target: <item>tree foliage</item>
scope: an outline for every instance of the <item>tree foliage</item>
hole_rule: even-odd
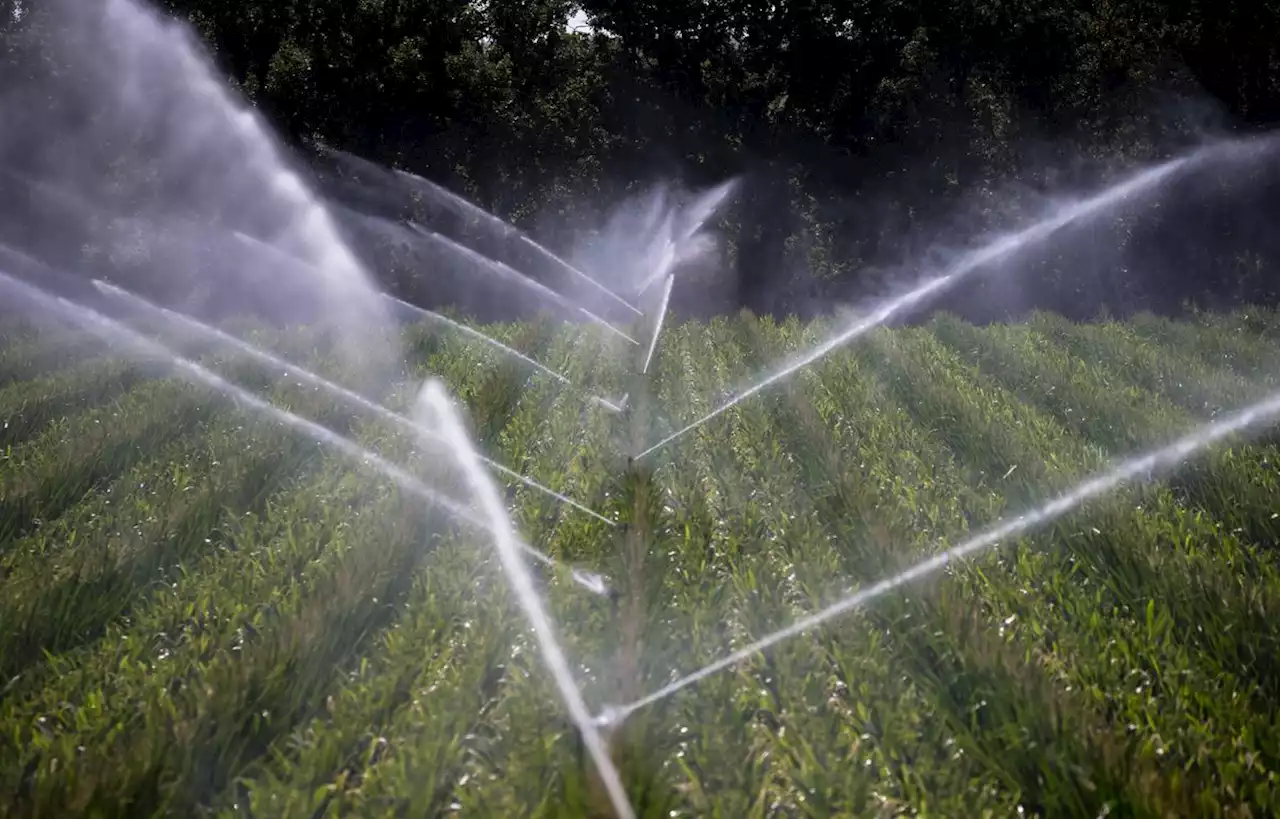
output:
[[[1103,2],[984,0],[950,4],[918,0],[501,0],[165,0],[169,11],[189,20],[209,43],[224,71],[292,141],[318,140],[412,171],[454,188],[556,244],[637,186],[667,176],[698,186],[741,174],[742,192],[724,223],[740,303],[760,311],[805,311],[836,297],[875,291],[897,276],[916,248],[959,233],[995,229],[1030,213],[1048,185],[1096,181],[1104,171],[1173,152],[1207,132],[1263,128],[1280,118],[1280,45],[1269,34],[1280,22],[1280,3],[1211,5],[1205,0],[1107,0]],[[1117,218],[1090,234],[1090,259],[1056,250],[1036,263],[1041,289],[1035,307],[1162,306],[1231,289],[1232,297],[1274,301],[1277,287],[1256,271],[1276,256],[1262,229],[1185,235],[1183,217],[1200,226],[1238,221],[1224,211],[1212,217],[1162,214],[1165,233]],[[1194,245],[1218,247],[1154,303],[1112,288],[1084,287],[1076,270],[1118,270],[1167,245],[1169,229]],[[27,0],[2,0],[5,34],[22,25]],[[1264,207],[1275,198],[1265,180],[1254,180],[1251,207]],[[590,24],[570,30],[574,14]]]

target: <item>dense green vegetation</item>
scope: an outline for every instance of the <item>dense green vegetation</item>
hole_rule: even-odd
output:
[[[589,703],[598,708],[632,701],[780,627],[1062,493],[1127,455],[1151,448],[1279,388],[1280,316],[1266,308],[1159,318],[1136,309],[1277,302],[1272,141],[1186,171],[1140,202],[1127,202],[1025,248],[921,311],[749,399],[645,460],[627,457],[706,413],[765,369],[827,338],[833,322],[801,318],[928,274],[973,237],[1030,219],[1053,197],[1216,134],[1264,130],[1280,119],[1274,7],[1199,3],[754,3],[527,0],[166,0],[208,44],[221,72],[311,166],[307,187],[389,222],[411,219],[526,270],[508,235],[435,212],[422,197],[341,177],[321,143],[419,173],[464,193],[569,255],[618,203],[657,180],[696,188],[736,176],[742,187],[715,229],[727,252],[680,267],[673,316],[651,371],[589,329],[545,321],[486,325],[485,331],[567,375],[571,387],[464,337],[423,326],[405,330],[407,367],[384,403],[407,414],[426,375],[446,381],[484,454],[604,515],[598,519],[515,482],[504,497],[526,544],[553,560],[533,567]],[[611,816],[609,806],[497,565],[493,542],[366,462],[355,462],[230,398],[175,380],[84,335],[7,319],[0,321],[0,817]],[[607,734],[641,816],[1280,816],[1280,439],[1275,424],[1197,457],[1156,483],[1125,487],[976,559],[960,563],[642,709]],[[186,267],[214,303],[194,262],[216,263],[241,211],[252,238],[271,234],[311,205],[263,159],[258,181],[298,194],[288,214],[258,211],[230,144],[201,143],[183,111],[246,131],[178,61],[129,57],[146,27],[135,12],[102,29],[80,0],[0,0],[0,97],[16,116],[0,138],[0,240],[75,275],[129,271],[178,293]],[[169,346],[277,404],[346,436],[463,504],[470,498],[452,453],[290,376],[150,326]],[[434,266],[382,239],[345,236],[389,293],[431,306],[460,302]],[[241,327],[258,344],[356,389],[371,389],[372,373],[343,370],[319,332]],[[605,263],[622,265],[637,254],[615,235]],[[608,578],[610,594],[592,594],[575,568]],[[137,230],[139,241],[114,244],[103,224]],[[609,413],[590,396],[626,396],[626,412]],[[1024,323],[978,324],[1038,308]]]
[[[387,480],[225,400],[111,356],[79,335],[7,325],[0,358],[0,816],[290,816],[355,815],[608,816],[606,804],[495,562],[491,542],[396,490]],[[486,330],[604,395],[633,394],[626,418],[593,409],[577,391],[515,366],[462,337],[409,329],[410,371],[388,404],[407,409],[417,380],[434,373],[462,400],[485,453],[627,525],[615,529],[516,485],[507,494],[514,521],[530,544],[563,562],[611,577],[615,597],[588,595],[563,572],[539,569],[545,595],[592,704],[628,701],[834,599],[1069,487],[1117,456],[1150,447],[1277,387],[1280,318],[1253,310],[1176,322],[1146,316],[1123,323],[1076,324],[1041,313],[1025,324],[979,328],[944,316],[921,328],[879,331],[661,451],[650,470],[628,468],[626,453],[704,412],[766,365],[823,337],[824,324],[737,318],[671,326],[650,376],[638,380],[631,361],[602,353],[592,332],[555,325],[494,325]],[[634,715],[610,740],[643,816],[1262,816],[1280,811],[1280,566],[1276,563],[1280,445],[1274,429],[1199,457],[1159,484],[1125,489],[997,551],[957,566]],[[450,492],[457,479],[404,432],[241,359],[204,353],[202,362],[293,411],[331,426]],[[254,341],[345,381],[301,334],[257,334]]]

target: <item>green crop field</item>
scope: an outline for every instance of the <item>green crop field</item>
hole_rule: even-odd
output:
[[[113,355],[90,336],[8,322],[0,352],[0,816],[372,816],[609,817],[609,804],[498,564],[492,540],[400,488],[383,474],[231,400]],[[879,330],[638,462],[626,457],[707,412],[772,364],[820,341],[830,327],[739,318],[669,326],[647,377],[630,360],[603,353],[593,331],[544,323],[484,328],[583,386],[568,387],[459,336],[405,331],[412,371],[387,405],[407,413],[423,377],[438,375],[462,404],[480,452],[616,521],[614,527],[515,482],[505,495],[519,535],[558,564],[532,567],[591,708],[630,702],[836,599],[1048,500],[1127,455],[1151,449],[1280,387],[1280,316],[1256,312],[1079,325],[1041,314],[1022,324],[979,328],[943,317],[922,328]],[[638,711],[607,735],[638,813],[644,817],[1059,816],[1268,816],[1280,813],[1280,426],[1211,448],[1154,483],[1127,486],[999,547],[957,563]],[[168,335],[178,350],[278,405],[333,429],[468,504],[449,459],[403,429],[247,359]],[[254,334],[255,344],[358,388],[302,334]],[[625,416],[593,407],[583,392],[632,397]],[[613,593],[596,595],[574,582],[572,568],[603,574]]]

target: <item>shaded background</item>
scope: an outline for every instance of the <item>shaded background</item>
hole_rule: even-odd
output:
[[[431,211],[413,197],[365,196],[310,146],[320,142],[435,179],[513,221],[559,252],[571,255],[620,203],[665,180],[693,189],[740,175],[740,192],[719,223],[724,252],[681,273],[673,300],[676,313],[702,315],[747,308],[762,313],[814,315],[927,274],[924,250],[958,246],[973,236],[1021,224],[1043,209],[1048,194],[1086,190],[1137,162],[1168,156],[1206,137],[1266,130],[1280,118],[1279,5],[1192,2],[983,2],[952,5],[923,0],[720,2],[705,0],[487,1],[439,0],[167,0],[166,10],[192,22],[228,78],[311,164],[325,192],[359,210],[421,221],[540,276],[536,263],[464,220]],[[934,304],[983,322],[1042,307],[1078,317],[1277,301],[1278,240],[1270,219],[1280,201],[1275,162],[1197,172],[1155,198],[1071,231]],[[35,0],[0,0],[0,91],[9,101],[58,72],[54,25]],[[352,237],[388,291],[425,306],[490,304],[466,271],[449,272],[352,229]],[[0,238],[46,237],[41,253],[64,264],[93,253],[92,238],[59,233],[57,216],[20,184],[0,178]],[[22,146],[12,146],[1,159],[8,170],[26,170]],[[27,94],[24,111],[59,103]]]

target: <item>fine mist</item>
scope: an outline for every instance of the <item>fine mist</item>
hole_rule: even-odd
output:
[[[1280,241],[1267,218],[1280,200],[1280,178],[1274,170],[1280,141],[1274,133],[1235,139],[1208,134],[1187,150],[1160,152],[1167,157],[1185,156],[1192,160],[1185,170],[1146,194],[1130,198],[1096,217],[1067,225],[1053,235],[984,265],[980,274],[945,295],[895,317],[891,325],[925,322],[940,309],[976,323],[1017,321],[1040,309],[1085,322],[1103,316],[1122,317],[1145,311],[1177,317],[1189,303],[1217,310],[1252,303],[1273,303],[1277,295],[1275,280],[1266,273],[1280,258]],[[1049,217],[1142,164],[1129,161],[1098,167],[1082,162],[1073,174],[1042,165],[1026,171],[1040,183],[1007,183],[960,198],[941,216],[911,232],[885,228],[886,239],[877,254],[850,275],[824,282],[800,311],[808,316],[829,314],[833,304],[864,306],[885,299],[928,272],[944,269],[1004,231],[1015,230]]]
[[[359,362],[364,372],[387,374],[398,362],[398,351],[389,339],[386,306],[365,270],[340,236],[330,214],[291,167],[257,115],[220,82],[208,56],[190,30],[131,0],[52,0],[29,10],[24,21],[30,37],[18,37],[29,75],[0,101],[0,188],[9,204],[0,213],[0,239],[54,268],[102,276],[206,321],[244,315],[275,323],[307,323],[330,333],[342,356]],[[285,266],[254,247],[255,242],[299,263]]]
[[[732,292],[732,287],[713,273],[722,266],[721,242],[712,227],[733,200],[739,185],[735,178],[702,190],[688,190],[671,183],[661,183],[611,206],[594,226],[575,232],[563,257],[517,226],[433,181],[320,144],[315,145],[322,166],[331,166],[320,175],[326,192],[337,203],[333,210],[367,257],[377,259],[395,293],[422,308],[454,307],[481,321],[532,317],[528,285],[555,293],[553,313],[571,321],[582,317],[563,314],[565,302],[621,325],[638,321],[647,327],[653,320],[645,316],[662,302],[663,283],[671,273],[683,302],[721,303],[716,293]],[[548,292],[532,302],[546,308]],[[500,270],[506,282],[491,278]]]
[[[596,228],[578,235],[568,256],[571,262],[593,275],[599,282],[651,311],[661,302],[662,284],[669,274],[674,276],[673,287],[681,306],[696,309],[699,304],[715,304],[723,301],[719,294],[731,289],[731,284],[715,273],[724,263],[721,237],[713,230],[715,221],[732,202],[738,185],[734,178],[708,189],[693,191],[671,184],[657,184],[615,205]]]
[[[536,283],[596,315],[619,322],[635,320],[642,312],[598,279],[565,260],[512,223],[433,181],[401,170],[385,167],[349,153],[317,145],[319,155],[334,166],[333,173],[321,174],[331,195],[345,203],[343,210],[366,229],[382,224],[371,232],[391,239],[397,232],[395,222],[410,224],[414,232],[436,246],[437,256],[458,261],[458,250],[471,259],[463,266],[510,269],[529,283]],[[406,295],[421,304],[425,300],[434,305],[461,299],[467,312],[492,314],[492,306],[519,306],[522,300],[506,298],[506,293],[481,294],[479,306],[469,281],[446,269],[443,280],[431,270],[429,287],[422,286],[422,265],[393,278],[418,279]],[[372,250],[385,256],[385,245],[374,244]]]

